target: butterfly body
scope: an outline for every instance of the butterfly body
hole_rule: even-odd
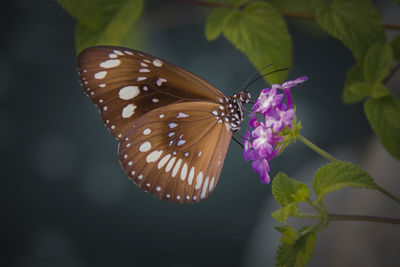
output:
[[[217,183],[233,131],[238,131],[243,120],[243,103],[247,103],[250,96],[246,91],[228,98],[216,88],[198,77],[174,65],[144,53],[123,47],[101,46],[86,49],[78,57],[78,68],[81,83],[88,96],[98,107],[105,125],[119,142],[119,160],[127,176],[142,189],[151,193],[164,200],[185,203],[197,202],[207,197]]]

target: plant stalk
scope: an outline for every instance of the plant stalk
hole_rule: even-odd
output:
[[[319,154],[323,157],[330,161],[334,162],[338,161],[337,159],[325,151],[321,149],[314,144],[310,141],[300,134],[298,134],[297,139],[299,140],[311,149],[315,151],[315,152]]]
[[[213,2],[197,0],[171,0],[174,1],[179,2],[196,5],[199,6],[215,8],[221,7],[234,8],[234,5],[233,5],[229,3],[217,2]],[[280,12],[283,16],[291,18],[305,19],[308,20],[316,20],[315,16],[311,14],[293,12],[282,10],[280,10]],[[396,30],[400,30],[400,25],[388,23],[384,23],[383,26],[388,29]],[[239,8],[243,8],[249,4],[250,3],[245,3]]]
[[[391,218],[375,216],[355,215],[344,215],[332,214],[328,214],[329,217],[328,217],[330,221],[359,221],[376,222],[383,223],[400,225],[400,219],[396,218]]]
[[[391,199],[398,203],[400,203],[400,198],[395,196],[396,195],[394,195],[387,191],[383,188],[381,186],[377,185],[378,188],[376,189]]]

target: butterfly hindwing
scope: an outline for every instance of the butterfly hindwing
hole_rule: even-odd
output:
[[[165,107],[156,109],[137,119],[125,136],[119,147],[119,154],[120,162],[127,175],[141,188],[152,193],[158,197],[168,201],[186,203],[197,202],[207,197],[210,192],[214,189],[219,177],[232,134],[231,130],[213,114],[221,106],[215,103],[199,102],[188,102],[184,103],[172,104]]]

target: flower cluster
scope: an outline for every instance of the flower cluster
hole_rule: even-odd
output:
[[[309,79],[303,76],[291,81],[285,81],[282,85],[274,84],[271,88],[267,88],[262,90],[258,99],[252,108],[251,119],[249,125],[253,130],[252,131],[246,130],[243,141],[244,143],[244,151],[243,155],[246,161],[253,161],[252,166],[253,170],[260,174],[262,182],[267,184],[271,181],[268,173],[270,169],[268,161],[275,157],[284,148],[285,138],[296,126],[301,127],[294,118],[295,114],[295,110],[290,93],[290,88]],[[263,121],[258,120],[257,113],[262,115]],[[282,90],[284,94],[279,94],[278,89]],[[286,103],[283,101],[286,96]]]

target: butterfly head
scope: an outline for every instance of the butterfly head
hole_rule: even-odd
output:
[[[249,103],[249,102],[251,98],[251,96],[249,92],[247,91],[242,91],[239,95],[239,100],[243,103]]]

